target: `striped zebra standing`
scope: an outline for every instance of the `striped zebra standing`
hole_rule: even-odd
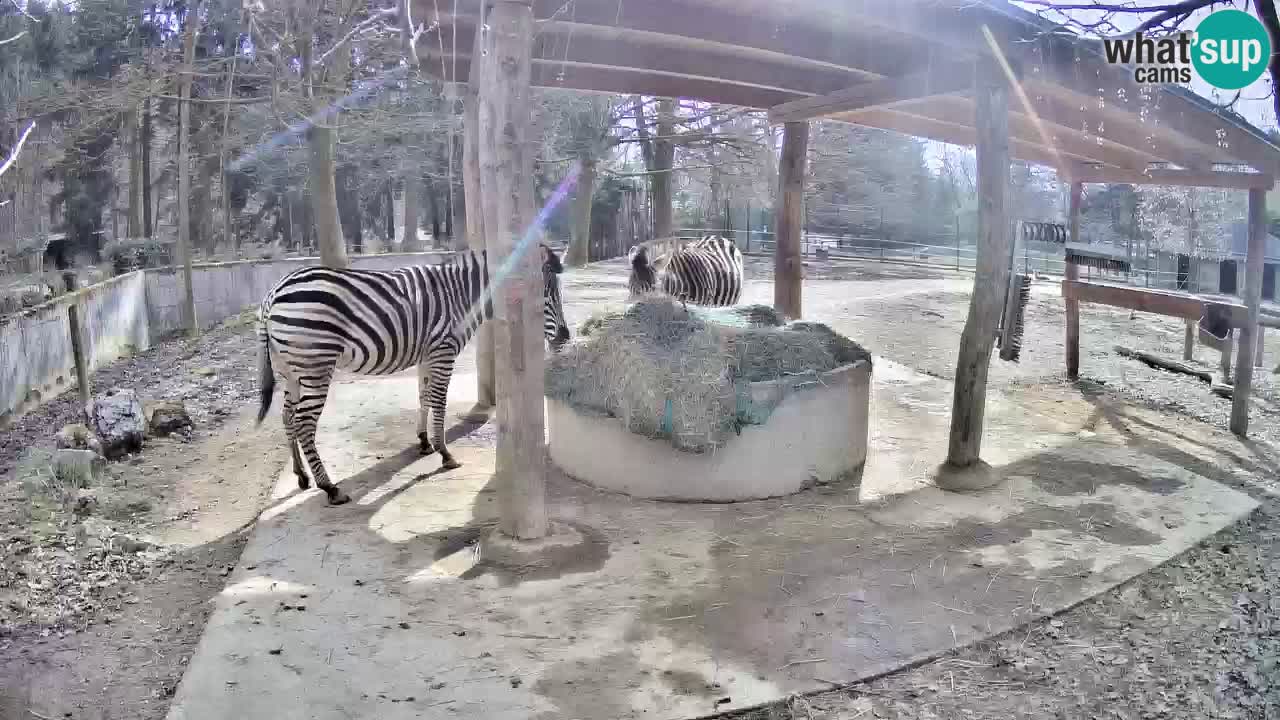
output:
[[[439,450],[445,470],[461,466],[445,447],[444,416],[447,393],[455,360],[479,325],[493,316],[493,302],[487,298],[481,313],[475,308],[488,284],[487,253],[464,252],[442,264],[413,266],[391,271],[305,267],[286,276],[264,298],[259,313],[261,403],[257,423],[262,423],[272,403],[276,369],[284,378],[283,419],[299,488],[307,489],[310,483],[302,462],[304,457],[317,486],[325,491],[331,504],[343,504],[350,498],[331,483],[315,445],[317,427],[335,369],[367,375],[390,375],[418,365],[420,413],[418,435],[423,455]],[[563,266],[555,251],[541,245],[544,296],[544,335],[556,351],[571,337],[564,318],[559,282]],[[428,427],[428,409],[433,414]]]
[[[743,289],[744,260],[741,252],[734,242],[721,236],[707,235],[698,240],[650,260],[651,249],[645,244],[633,247],[630,253],[631,269],[628,285],[632,300],[658,290],[678,300],[687,307],[687,303],[715,307],[730,306],[738,303]]]

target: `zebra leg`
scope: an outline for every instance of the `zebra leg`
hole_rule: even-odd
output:
[[[447,395],[454,363],[454,357],[440,359],[433,367],[427,393],[432,412],[431,443],[441,453],[441,466],[445,471],[457,468],[462,465],[448,451],[445,442],[445,414]]]
[[[430,431],[429,412],[430,408],[429,397],[431,370],[429,361],[425,358],[417,366],[419,401],[419,419],[417,435],[419,440],[419,448],[421,456],[428,456],[436,450],[430,439]]]
[[[348,502],[350,498],[331,482],[320,457],[315,443],[318,424],[329,389],[330,377],[325,376],[313,379],[315,384],[300,394],[294,413],[298,443],[306,460],[317,487],[325,491],[330,505],[339,505]]]
[[[291,455],[292,468],[300,488],[305,490],[310,488],[310,479],[305,472],[303,459],[301,456],[294,423],[294,411],[296,399],[300,394],[300,387],[294,387],[293,383],[288,383],[285,389],[283,407],[283,419]]]

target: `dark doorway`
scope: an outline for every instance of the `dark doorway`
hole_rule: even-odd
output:
[[[1276,300],[1276,274],[1277,264],[1265,264],[1262,281],[1262,298],[1270,300]]]
[[[1177,254],[1177,261],[1176,289],[1183,290],[1188,289],[1190,276],[1190,259],[1188,255],[1184,254]]]
[[[1219,285],[1219,293],[1233,295],[1237,294],[1238,270],[1236,260],[1222,260],[1219,265],[1220,272]]]

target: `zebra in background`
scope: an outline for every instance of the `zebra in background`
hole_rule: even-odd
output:
[[[325,491],[331,504],[342,504],[350,500],[330,480],[316,448],[315,435],[335,369],[366,375],[388,375],[419,366],[419,442],[423,456],[439,450],[444,470],[461,466],[445,447],[444,416],[447,393],[455,360],[480,325],[493,316],[493,304],[486,294],[482,312],[475,307],[489,284],[487,253],[463,252],[443,264],[413,266],[390,271],[307,267],[288,274],[265,296],[259,311],[260,425],[272,405],[276,369],[285,382],[282,412],[295,475],[302,490],[311,485],[302,464],[304,456],[317,486]],[[553,350],[559,350],[571,337],[562,308],[559,280],[563,267],[557,253],[541,244],[544,304],[544,334]],[[432,415],[428,434],[428,409]]]
[[[658,290],[678,300],[687,308],[687,303],[713,307],[731,306],[738,303],[743,289],[744,262],[742,253],[733,241],[717,235],[707,235],[682,247],[677,247],[650,260],[650,244],[635,245],[629,253],[631,268],[628,286],[632,300]]]

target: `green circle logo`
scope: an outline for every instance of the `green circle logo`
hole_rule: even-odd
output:
[[[1271,42],[1266,29],[1256,17],[1242,10],[1226,9],[1214,12],[1204,19],[1196,29],[1195,48],[1192,55],[1193,65],[1201,77],[1212,86],[1225,90],[1239,90],[1258,80],[1265,71],[1271,54]]]

